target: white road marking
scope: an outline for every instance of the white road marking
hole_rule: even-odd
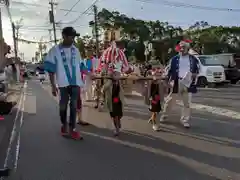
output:
[[[218,120],[217,117],[214,119],[210,118],[212,119],[200,117],[202,115],[196,116],[197,115],[193,115],[190,117],[197,120],[210,121],[208,120],[219,122],[217,123],[227,124],[234,125],[231,122]],[[149,115],[150,117],[150,113],[147,111],[142,111],[142,109],[135,108],[129,107],[124,107],[124,110],[130,111],[143,115]],[[179,118],[181,114],[177,111],[181,110],[179,109],[175,108],[177,109],[173,109],[170,115],[171,116],[179,116]],[[240,128],[240,124],[235,123],[234,126],[239,126]],[[194,114],[193,112],[192,114]]]
[[[231,118],[240,120],[240,112],[233,111],[228,109],[212,106],[210,106],[198,103],[192,103],[191,106],[192,110],[193,109],[209,112],[213,114],[221,115],[222,116],[229,117]],[[141,96],[141,94],[135,91],[134,90],[132,94],[137,96]],[[214,88],[212,89],[208,88],[206,89],[207,88],[201,90],[209,90],[218,91],[218,89],[214,89]],[[178,106],[183,104],[179,101],[177,101]],[[204,99],[204,94],[203,97]]]
[[[22,127],[23,121],[23,116],[25,107],[26,93],[25,91],[24,91],[22,107],[21,111],[20,122],[19,132],[18,139],[16,146],[16,152],[14,165],[14,169],[16,172],[18,164],[18,163],[20,152],[20,134],[21,136],[20,132]],[[26,90],[25,88],[24,90]]]
[[[191,103],[191,109],[194,109],[208,112],[214,114],[223,116],[235,119],[240,120],[240,113],[238,112],[223,108],[211,106],[206,105],[202,104],[195,103]],[[178,106],[183,104],[179,101],[177,101]]]
[[[36,100],[37,102],[36,97],[37,96],[31,95],[30,96],[28,92],[27,100],[26,100],[27,102],[28,103],[24,104],[24,112],[30,114],[36,114],[37,109],[36,108]]]
[[[4,163],[4,168],[7,168],[8,167],[8,163],[10,154],[14,140],[15,140],[17,133],[17,120],[19,116],[20,110],[22,110],[22,105],[23,107],[24,101],[25,91],[27,86],[27,82],[25,82],[23,88],[20,98],[18,105],[18,109],[16,113],[16,115],[14,121],[13,127],[10,138],[9,144],[7,149],[6,156]]]
[[[197,88],[200,92],[203,91],[222,91],[220,89],[214,88]]]
[[[14,170],[16,173],[18,163],[20,148],[20,133],[19,133],[17,141],[16,150],[16,152],[14,164]]]
[[[235,119],[240,120],[240,112],[238,112],[223,108],[212,106],[210,106],[198,103],[191,103],[191,109],[200,110],[198,111],[203,111],[218,115],[227,117]],[[138,102],[139,105],[139,100],[136,100],[128,99],[126,102],[130,104],[136,104]],[[181,101],[177,100],[177,104],[181,106],[182,106],[182,105]],[[142,102],[141,105],[143,104]],[[203,97],[204,99],[204,96]]]

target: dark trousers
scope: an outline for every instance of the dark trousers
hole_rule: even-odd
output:
[[[79,91],[79,87],[77,86],[66,86],[68,87],[63,87],[59,88],[60,92],[60,100],[59,104],[60,108],[60,116],[62,124],[65,126],[67,125],[67,111],[69,102],[70,100],[70,113],[69,126],[71,129],[75,129],[76,125],[77,101],[80,92]]]

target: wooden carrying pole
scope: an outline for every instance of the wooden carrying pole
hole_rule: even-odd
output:
[[[143,77],[145,76],[122,76],[116,79],[121,80],[125,80],[129,79],[138,81],[139,80],[154,80],[156,79],[152,77],[154,76]],[[113,77],[109,76],[94,76],[92,77],[93,81],[95,79],[114,79]],[[166,77],[157,77],[156,80],[166,80]]]

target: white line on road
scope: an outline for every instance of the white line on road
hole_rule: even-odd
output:
[[[23,100],[25,95],[25,90],[27,86],[27,82],[25,82],[23,88],[23,90],[20,96],[20,101],[19,99],[18,107],[14,121],[13,126],[13,127],[10,138],[9,144],[7,149],[6,156],[4,164],[4,168],[7,168],[8,166],[9,157],[12,147],[14,141],[16,137],[17,131],[17,120],[19,116],[20,110],[22,110],[22,106],[24,102]]]
[[[19,133],[17,142],[16,147],[16,152],[14,166],[14,170],[16,171],[17,169],[19,157],[20,151],[20,132],[22,127],[23,121],[23,117],[25,105],[26,96],[26,92],[24,91],[22,107],[21,111],[20,122]],[[25,88],[24,90],[26,90]]]
[[[194,109],[198,111],[206,112],[220,116],[223,116],[231,118],[238,120],[240,120],[240,112],[238,112],[231,110],[214,106],[210,106],[203,104],[195,103],[191,103],[191,109]],[[141,105],[146,107],[146,109],[149,107],[142,102],[144,101],[131,99],[126,99],[126,104],[137,105],[135,104]],[[180,106],[182,106],[182,102],[179,100],[177,100],[176,104]]]
[[[209,121],[209,120],[219,123],[229,125],[233,125],[233,123],[229,121],[226,120],[226,121],[221,120],[217,119],[219,117],[213,118],[207,118],[201,117],[201,114],[197,115],[197,116],[193,114],[191,117],[192,119],[205,121]],[[140,109],[134,108],[124,107],[124,109],[128,111],[132,111],[139,114],[144,115],[149,115],[150,117],[150,113],[148,111],[144,111],[144,112]],[[179,116],[179,120],[180,118],[180,112],[179,114],[180,109],[173,109],[170,115],[171,116]],[[240,127],[240,123],[235,123],[234,126]],[[126,114],[125,117],[127,117]]]
[[[209,106],[204,104],[196,103],[191,103],[191,109],[195,109],[197,110],[204,111],[214,114],[227,117],[240,120],[240,113],[232,110],[227,109],[214,106]],[[140,93],[138,93],[134,91],[133,94],[139,96],[140,96]],[[181,101],[177,101],[178,106],[179,105],[182,105]],[[135,101],[137,101],[136,99]],[[204,96],[203,97],[204,99]]]
[[[240,120],[240,113],[238,112],[223,108],[213,106],[203,105],[205,104],[192,103],[191,105],[191,109],[195,109],[197,110],[204,111],[214,114],[223,116],[235,119]],[[182,103],[178,101],[177,103],[178,105],[182,105]]]
[[[20,148],[20,133],[19,133],[17,141],[16,150],[16,154],[14,164],[14,170],[16,173],[18,163]]]

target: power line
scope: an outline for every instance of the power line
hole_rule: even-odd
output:
[[[46,43],[50,43],[54,42],[54,40],[52,41],[35,41],[31,40],[21,39],[19,38],[18,40],[22,42],[31,43],[41,43],[45,44]],[[57,41],[59,41],[58,39]]]
[[[79,20],[83,15],[87,14],[88,11],[91,11],[92,7],[93,6],[90,7],[79,15],[75,20],[69,22],[63,23],[61,24],[73,24]]]
[[[39,17],[43,17],[41,15],[36,12],[35,11],[35,15]],[[28,9],[31,9],[28,7],[29,6],[23,3],[22,5]]]
[[[67,23],[61,23],[64,24],[73,24],[79,20],[83,15],[87,14],[88,11],[92,10],[93,6],[100,0],[96,0],[83,12],[74,20]]]
[[[52,23],[53,27],[53,33],[54,37],[55,45],[57,45],[56,30],[56,25],[54,13],[53,14],[54,9],[54,5],[55,5],[57,4],[52,1],[54,0],[50,0],[49,5],[50,3],[51,9],[49,12],[50,19],[50,23]]]
[[[23,5],[28,8],[30,8],[26,6],[31,6],[44,8],[49,9],[49,6],[46,6],[41,4],[29,3],[17,1],[11,1],[14,3],[18,4]],[[79,13],[79,11],[69,10],[71,9],[58,8],[57,10],[68,12],[70,11],[72,13]]]
[[[64,16],[67,16],[73,9],[81,0],[79,0],[69,9],[70,10],[66,12]]]
[[[38,32],[42,31],[46,31],[50,29],[49,28],[41,29],[31,29],[25,28],[27,29],[21,28],[21,30],[27,31],[25,30],[30,31],[40,31]],[[62,30],[60,28],[56,28],[56,30]]]
[[[49,25],[35,26],[22,26],[21,30],[22,29],[31,29],[29,30],[34,29],[41,29],[39,30],[44,29],[49,29],[51,25],[49,23]],[[77,25],[74,27],[86,27],[89,25]]]
[[[240,10],[240,9],[224,8],[217,7],[203,6],[198,5],[190,4],[179,2],[173,1],[161,0],[157,1],[147,0],[134,0],[136,1],[144,3],[145,3],[162,4],[168,6],[180,8],[189,8],[203,10],[215,11],[230,12],[238,12],[239,14]]]

